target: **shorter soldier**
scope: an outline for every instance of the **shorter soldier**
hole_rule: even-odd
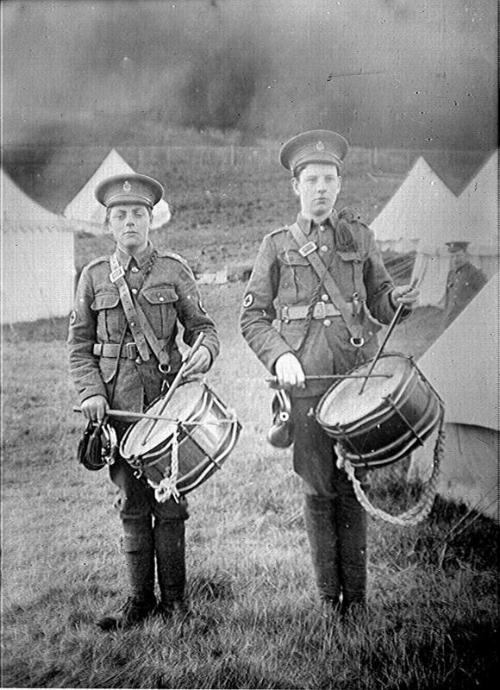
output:
[[[241,316],[242,334],[251,348],[270,372],[276,375],[279,385],[290,392],[294,442],[293,467],[303,480],[305,499],[305,522],[317,584],[321,599],[335,610],[347,611],[354,605],[363,607],[366,599],[366,517],[345,471],[338,468],[334,444],[310,413],[332,383],[326,376],[344,373],[374,356],[377,349],[376,331],[381,327],[378,321],[389,324],[399,304],[403,304],[407,315],[418,298],[418,291],[408,285],[395,287],[383,264],[372,231],[350,210],[337,211],[333,209],[342,184],[340,174],[349,143],[333,131],[317,130],[303,133],[291,139],[281,149],[280,162],[292,175],[292,188],[300,203],[300,212],[294,225],[281,227],[264,237],[245,294]]]
[[[183,340],[191,347],[201,332],[205,333],[203,343],[190,360],[184,372],[185,377],[208,371],[218,353],[219,344],[215,326],[203,307],[192,272],[184,260],[175,253],[156,251],[149,240],[153,206],[162,198],[163,190],[159,182],[145,175],[132,174],[110,177],[96,188],[96,197],[106,208],[106,226],[114,236],[116,247],[114,255],[97,258],[83,269],[78,285],[74,309],[71,315],[68,338],[70,371],[80,398],[82,412],[89,421],[101,421],[109,408],[141,412],[167,388],[182,364],[176,340],[179,323],[184,327]],[[132,468],[119,456],[109,469],[111,479],[117,487],[116,506],[123,524],[123,545],[130,585],[130,596],[121,611],[100,619],[97,624],[104,630],[130,627],[158,610],[167,620],[175,609],[183,606],[185,583],[185,535],[184,522],[188,516],[186,499],[157,502],[152,488],[143,480],[135,477]],[[161,600],[157,609],[155,594],[155,559]],[[118,438],[122,437],[127,425],[115,423]]]
[[[468,252],[469,242],[448,242],[447,245],[451,260],[451,265],[447,280],[445,303],[443,318],[443,328],[446,329],[488,281],[483,271],[472,264]]]

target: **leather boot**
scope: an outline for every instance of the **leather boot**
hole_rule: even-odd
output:
[[[97,621],[97,625],[104,631],[128,628],[142,621],[154,611],[156,604],[154,593],[154,552],[153,535],[150,517],[137,519],[129,519],[123,520],[124,534],[122,540],[122,549],[125,555],[129,580],[130,596],[118,612],[104,616]]]
[[[366,604],[367,574],[367,520],[366,513],[356,498],[350,482],[346,476],[347,484],[340,490],[336,505],[336,529],[338,536],[339,566],[342,589],[342,613],[357,610],[363,610]]]
[[[175,610],[185,611],[184,594],[186,578],[185,555],[185,527],[184,520],[157,520],[154,527],[154,542],[155,546],[158,580],[161,597],[159,612],[165,620],[171,617]]]
[[[310,546],[311,556],[316,578],[317,585],[321,599],[333,609],[339,606],[340,590],[340,581],[338,569],[337,538],[335,531],[335,509],[334,502],[329,498],[313,495],[305,495],[305,524]]]

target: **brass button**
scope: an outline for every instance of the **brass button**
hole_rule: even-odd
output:
[[[329,298],[327,294],[323,294],[321,297],[322,301],[327,302],[328,302]]]
[[[160,302],[163,302],[164,301],[164,297],[162,296],[160,296],[159,299]]]
[[[137,266],[133,266],[131,269],[131,271],[135,273],[139,272],[139,268]]]
[[[331,320],[329,319],[324,319],[323,324],[326,328],[327,327],[331,325]]]
[[[140,356],[138,356],[137,358],[136,356],[135,363],[139,365],[142,361]]]
[[[134,295],[137,294],[138,291],[137,288],[132,288],[131,291]]]
[[[320,225],[319,228],[319,230],[323,232],[325,230],[325,226],[324,225]]]
[[[328,250],[328,246],[327,245],[323,245],[320,247],[320,251],[325,252],[329,251]]]

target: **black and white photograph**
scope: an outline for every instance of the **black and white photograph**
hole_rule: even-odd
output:
[[[498,4],[492,0],[4,0],[0,5],[1,67],[1,282],[1,688],[169,688],[174,689],[489,690],[499,682],[500,431],[498,169]]]

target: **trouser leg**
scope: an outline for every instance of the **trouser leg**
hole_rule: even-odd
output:
[[[156,520],[154,528],[154,539],[156,558],[158,580],[161,597],[162,609],[172,609],[175,604],[183,601],[186,581],[185,552],[185,524],[183,519],[175,520]]]
[[[343,594],[342,601],[342,607],[345,611],[354,604],[364,605],[366,601],[367,575],[367,520],[365,511],[357,500],[350,481],[344,472],[339,477],[337,483],[339,493],[336,502],[336,528],[338,539],[340,574]]]
[[[354,603],[364,603],[366,596],[366,515],[356,498],[350,481],[344,470],[337,467],[337,459],[332,440],[320,427],[312,415],[307,413],[319,402],[317,398],[292,398],[292,416],[295,432],[294,453],[293,457],[295,470],[305,482],[306,500],[306,525],[320,594],[327,591],[342,593],[342,605],[344,610]],[[335,583],[333,571],[338,579]]]
[[[143,601],[149,601],[154,598],[154,546],[151,516],[123,520],[123,528],[122,549],[125,556],[131,597]]]
[[[183,601],[186,581],[185,550],[185,520],[189,518],[187,498],[183,496],[177,502],[171,499],[163,503],[156,503],[154,507],[154,540],[156,559],[158,581],[161,597],[162,609],[168,612],[175,604]]]
[[[339,603],[340,589],[340,582],[338,566],[338,540],[335,531],[335,510],[334,503],[331,499],[314,495],[305,495],[305,523],[317,585],[321,599],[335,605]]]
[[[154,592],[154,548],[150,501],[147,490],[134,476],[129,466],[120,457],[110,468],[111,478],[118,488],[115,506],[119,512],[123,529],[121,545],[125,559],[130,593],[125,605],[118,611],[104,616],[97,621],[98,626],[105,631],[128,627],[142,621],[154,611],[156,603]]]

